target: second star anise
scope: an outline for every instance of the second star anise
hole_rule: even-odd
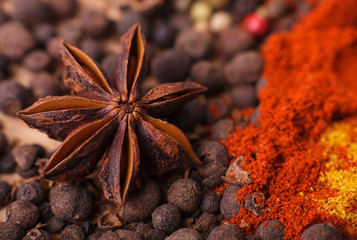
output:
[[[140,98],[138,90],[138,85],[141,80],[146,60],[146,44],[139,25],[135,25],[122,37],[123,49],[117,59],[114,84],[110,83],[105,75],[95,63],[80,50],[63,41],[60,49],[63,62],[66,68],[65,82],[77,96],[53,96],[38,100],[31,106],[19,112],[18,116],[25,121],[28,125],[46,133],[52,138],[63,141],[41,171],[41,175],[46,179],[58,181],[76,181],[91,173],[100,159],[104,156],[104,160],[99,176],[105,197],[120,204],[124,203],[127,194],[138,178],[140,164],[159,174],[192,162],[200,163],[186,137],[176,126],[155,117],[160,117],[192,99],[205,90],[201,85],[190,82],[167,83],[159,85]]]

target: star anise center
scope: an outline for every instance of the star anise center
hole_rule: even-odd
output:
[[[134,112],[134,110],[138,107],[138,103],[134,102],[134,103],[127,101],[123,102],[119,102],[118,104],[118,107],[122,110],[124,110],[126,114]]]

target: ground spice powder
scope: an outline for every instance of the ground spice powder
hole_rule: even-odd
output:
[[[347,239],[357,239],[355,216],[349,213],[356,210],[356,203],[352,201],[350,205],[340,210],[327,207],[344,200],[343,194],[350,196],[341,186],[333,185],[336,181],[336,177],[340,174],[349,178],[346,182],[347,187],[353,184],[355,174],[352,159],[356,158],[354,146],[341,158],[339,147],[334,147],[334,153],[326,152],[331,144],[323,141],[321,137],[334,122],[349,118],[347,125],[357,117],[357,0],[325,0],[289,32],[270,36],[263,48],[265,63],[264,75],[267,81],[267,86],[260,94],[260,110],[259,127],[251,126],[244,129],[239,129],[224,143],[234,157],[244,156],[242,167],[250,173],[253,183],[239,190],[237,200],[244,204],[244,194],[262,192],[266,196],[264,216],[258,216],[243,208],[238,215],[229,221],[243,227],[242,230],[249,234],[263,221],[269,219],[277,219],[285,225],[285,239],[299,239],[304,230],[315,223],[332,222]],[[335,154],[340,165],[335,169],[329,167],[330,154]],[[347,211],[345,217],[341,211]]]

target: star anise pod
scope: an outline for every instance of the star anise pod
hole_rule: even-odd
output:
[[[26,109],[18,112],[18,116],[25,121],[28,125],[46,133],[52,138],[64,141],[54,153],[41,171],[41,176],[49,180],[72,182],[79,180],[92,172],[100,159],[104,156],[104,160],[99,175],[99,179],[103,187],[104,194],[107,198],[120,204],[124,203],[127,194],[138,178],[139,165],[146,167],[151,172],[160,174],[181,166],[186,166],[192,162],[200,163],[185,135],[175,126],[157,118],[175,109],[187,101],[192,99],[205,90],[201,85],[191,82],[168,83],[159,85],[140,98],[138,89],[138,85],[141,81],[146,61],[146,43],[138,25],[134,25],[122,38],[123,49],[117,58],[115,76],[115,83],[111,84],[103,72],[91,59],[80,50],[63,41],[60,47],[61,56],[66,69],[64,77],[66,83],[77,96],[50,96],[39,100]]]

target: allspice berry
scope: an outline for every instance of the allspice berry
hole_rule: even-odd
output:
[[[79,226],[75,225],[71,225],[67,227],[61,232],[60,239],[63,240],[83,240],[85,239],[85,235],[81,228]]]
[[[307,229],[305,231],[302,235],[300,239],[301,240],[342,240],[343,238],[337,229],[330,223],[322,223],[318,224],[315,224],[311,226]]]
[[[27,69],[31,71],[36,72],[47,69],[50,65],[51,61],[51,57],[46,51],[42,50],[35,50],[29,53],[24,57],[23,64]]]
[[[207,32],[199,32],[189,29],[191,30],[185,30],[180,32],[176,38],[175,47],[181,49],[191,56],[192,58],[196,60],[201,59],[207,57],[211,53],[213,46],[213,39],[211,35]]]
[[[17,201],[11,203],[7,209],[6,212],[6,217],[7,221],[18,225],[24,229],[29,229],[33,227],[37,224],[39,217],[39,211],[37,207],[35,205],[28,201],[21,200],[17,200]]]
[[[34,229],[30,231],[26,234],[26,236],[21,240],[50,240],[52,239],[49,233],[43,230],[38,229]]]
[[[222,86],[222,73],[219,67],[211,62],[206,60],[202,60],[194,64],[191,68],[190,74],[190,78],[191,80],[200,84],[207,87],[210,94],[219,91]]]
[[[260,225],[256,228],[254,236],[260,239],[265,240],[283,240],[285,237],[284,233],[283,233],[285,228],[280,221],[276,220],[267,220],[269,221],[265,221],[259,224]],[[311,240],[310,238],[307,239]],[[321,240],[320,237],[319,240]]]
[[[0,26],[0,53],[6,56],[12,60],[18,60],[22,58],[26,52],[35,46],[34,38],[30,31],[22,24],[19,22],[11,21],[5,23]]]
[[[43,22],[47,20],[49,20],[50,14],[48,6],[41,0],[14,0],[13,3],[13,8],[14,10],[13,15],[15,19],[24,23],[25,24],[34,24],[39,22]]]
[[[9,198],[10,196],[11,191],[11,187],[7,182],[0,180],[0,206],[4,206]]]
[[[228,135],[234,133],[234,124],[233,120],[229,119],[222,119],[213,124],[211,131],[211,135],[212,139],[217,141],[220,140],[227,140]]]
[[[226,57],[226,58],[230,58],[232,57],[239,52],[247,50],[253,47],[255,43],[255,39],[253,35],[246,31],[242,29],[236,27],[228,29],[220,34],[219,41],[220,47],[223,53]]]
[[[219,222],[217,217],[212,214],[207,213],[203,213],[199,218],[194,226],[194,229],[201,233],[208,233],[212,231],[213,229],[214,228],[219,225]]]
[[[168,234],[170,234],[177,230],[181,222],[181,217],[180,212],[177,207],[172,204],[164,204],[155,209],[153,213],[152,214],[152,223],[154,227],[163,231]]]
[[[58,80],[53,76],[47,72],[40,72],[34,76],[30,84],[33,96],[36,98],[43,98],[47,96],[53,96],[60,95],[62,92],[62,88],[63,88]]]
[[[115,233],[118,237],[118,239],[135,240],[140,240],[142,239],[139,233],[137,233],[133,231],[123,229],[119,229],[115,231]]]
[[[229,185],[224,192],[223,196],[220,203],[220,210],[225,219],[230,219],[238,215],[238,214],[240,210],[240,203],[236,200],[237,196],[237,192],[241,187],[234,185]]]
[[[49,4],[53,10],[56,15],[63,18],[67,18],[72,16],[76,11],[78,6],[77,0],[52,0],[48,2],[50,3]]]
[[[14,115],[20,110],[27,106],[29,97],[28,90],[25,88],[20,84],[15,81],[11,80],[6,80],[8,81],[2,81],[0,84],[0,110],[6,114],[10,115]]]
[[[18,225],[14,223],[8,221],[6,222],[0,222],[0,235],[2,239],[11,240],[17,240],[21,239],[26,235],[26,231]]]
[[[231,91],[231,95],[232,103],[235,107],[240,108],[244,108],[253,107],[257,105],[258,104],[258,100],[255,94],[255,90],[253,86],[251,85],[238,85]]]
[[[201,189],[197,182],[191,179],[179,179],[174,182],[169,188],[167,194],[167,198],[168,202],[176,206],[180,211],[183,215],[187,215],[191,213],[196,210],[199,205],[201,201],[202,194]]]
[[[223,181],[221,177],[224,176],[228,168],[229,162],[229,156],[227,150],[224,145],[216,141],[203,141],[199,147],[196,151],[197,156],[202,160],[202,164],[196,168],[198,172],[204,179],[202,183],[204,186],[211,187],[216,187],[222,183]]]
[[[200,240],[202,239],[199,233],[191,228],[183,228],[179,229],[169,236],[164,239],[167,240],[184,240],[182,239],[189,240]]]
[[[144,182],[142,187],[138,191],[133,193],[129,195],[123,207],[122,216],[126,221],[131,222],[138,222],[150,218],[151,214],[160,203],[161,195],[159,186],[152,180],[149,180]]]
[[[99,37],[107,33],[108,29],[109,29],[110,23],[106,16],[101,11],[92,9],[84,9],[80,14],[79,18],[81,23],[81,25],[84,31],[91,35],[95,37]]]
[[[191,65],[191,59],[189,55],[185,51],[178,49],[170,49],[165,52],[155,56],[152,62],[151,67],[152,74],[161,82],[175,82],[184,81],[188,76]]]
[[[218,214],[220,210],[220,201],[218,197],[215,193],[206,193],[203,197],[200,205],[200,209],[203,213],[204,212],[211,214]]]
[[[72,222],[79,222],[83,220],[90,215],[93,205],[92,196],[86,191],[81,187],[75,185],[69,184],[71,185],[65,185],[57,189],[54,193],[50,201],[51,203],[51,209],[54,215],[60,219]]]
[[[229,83],[233,85],[245,83],[254,83],[258,80],[261,75],[263,68],[263,60],[260,53],[257,51],[248,51],[246,52],[240,53],[234,56],[234,58],[225,65],[224,72],[225,77]]]
[[[231,240],[244,240],[244,236],[241,232],[236,225],[228,224],[230,225],[222,225],[215,228],[214,228],[208,236],[207,240],[227,239]]]
[[[40,205],[44,200],[45,196],[45,190],[41,183],[38,181],[31,181],[33,182],[29,182],[25,183],[18,188],[15,195],[17,200],[24,200],[29,201],[36,205]]]

